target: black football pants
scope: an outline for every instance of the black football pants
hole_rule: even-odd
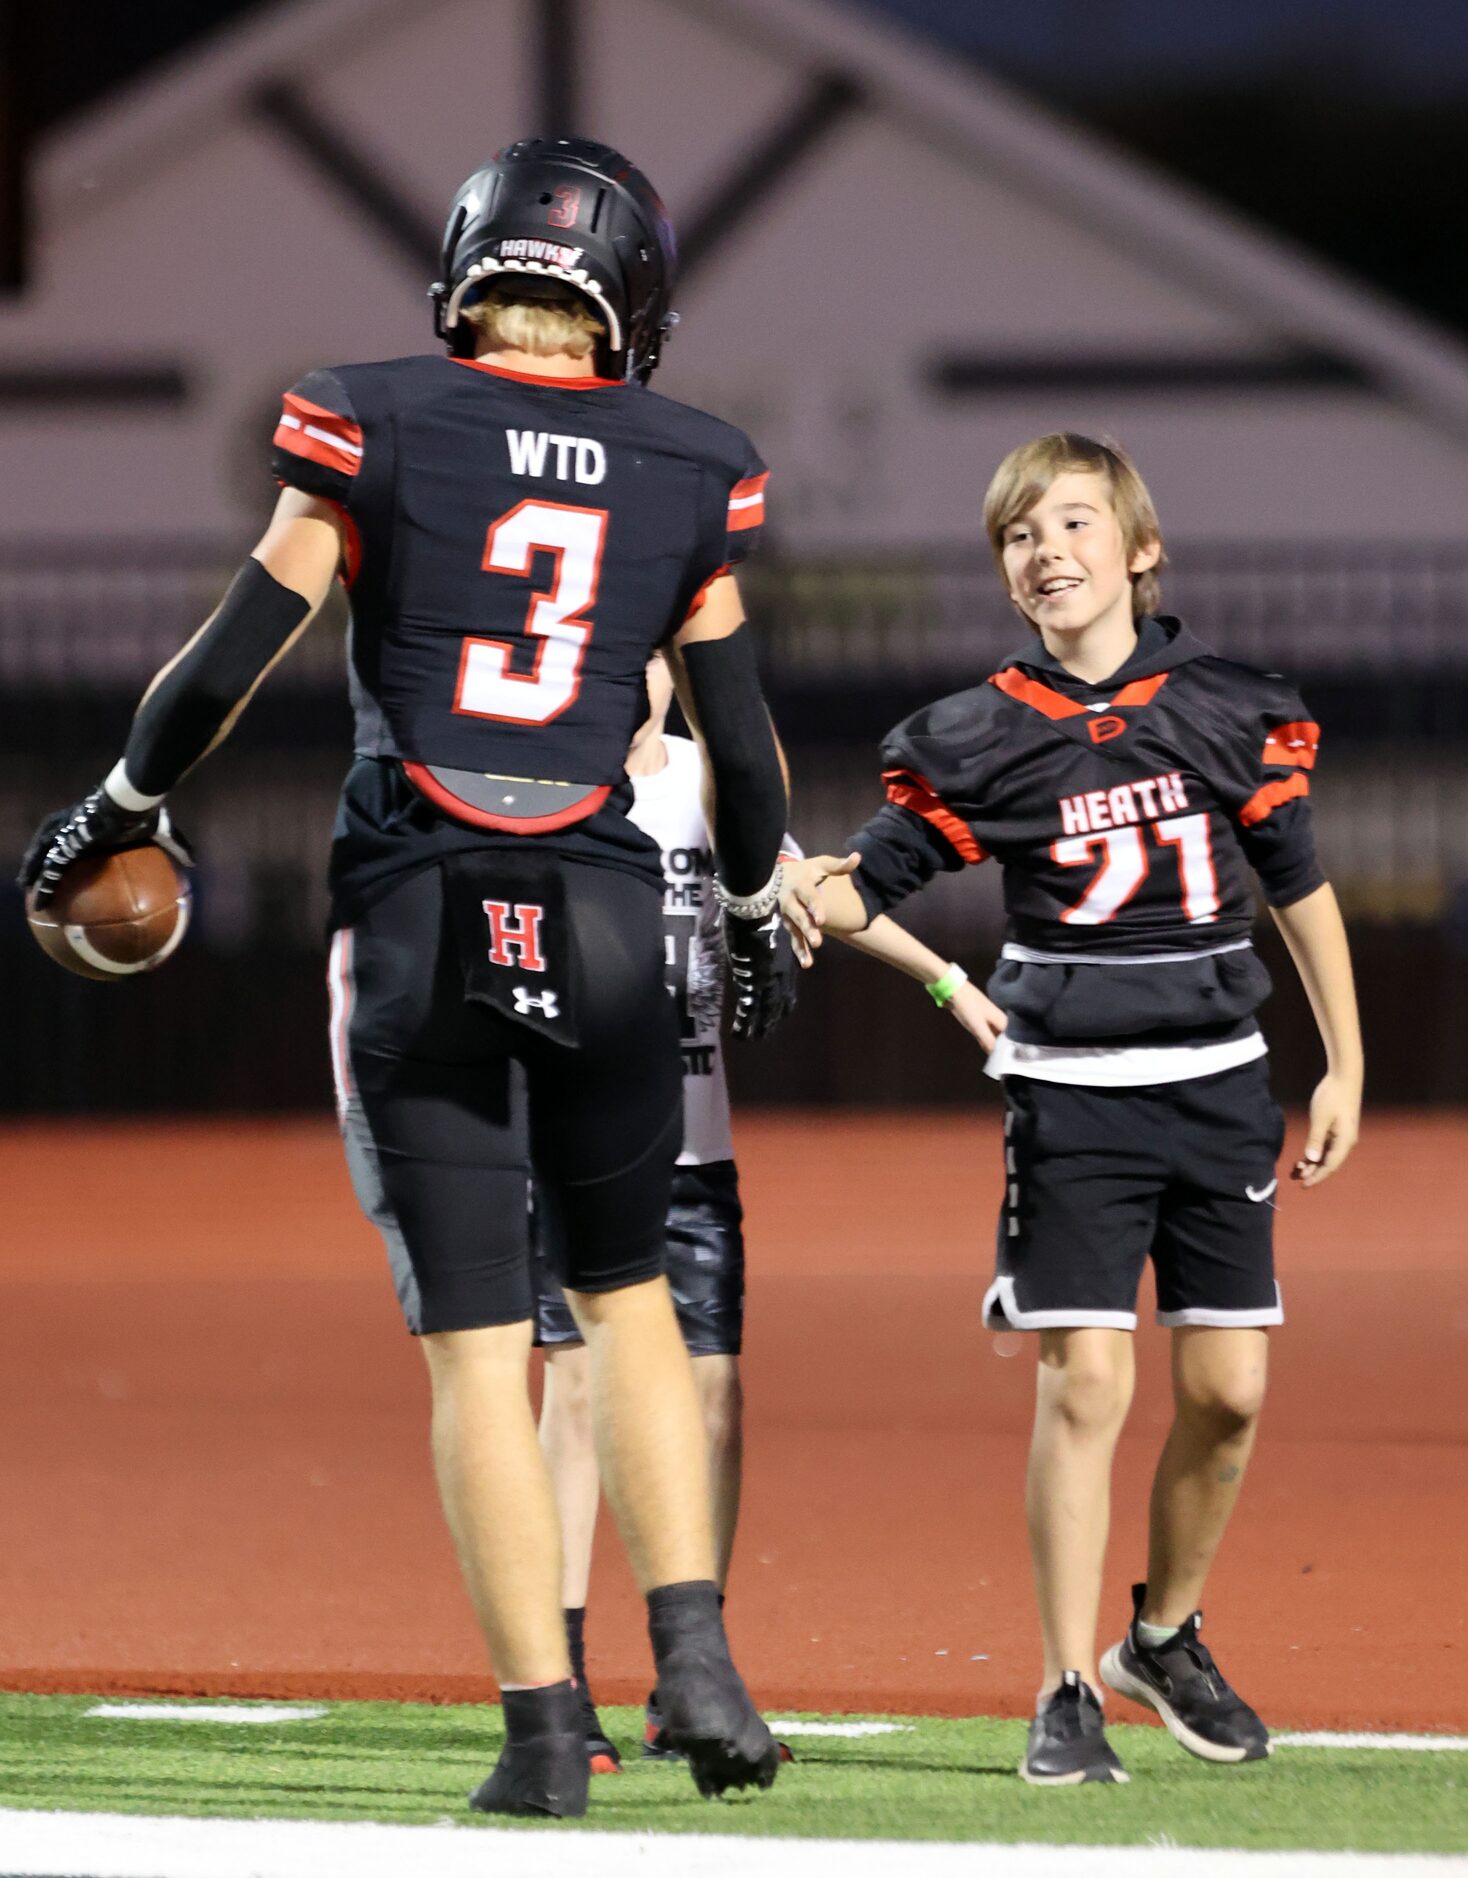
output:
[[[560,913],[536,941],[558,966],[558,984],[575,986],[577,1048],[465,996],[465,942],[447,916],[443,864],[415,873],[333,940],[331,972],[333,1058],[349,1166],[360,1204],[383,1235],[408,1328],[416,1334],[517,1322],[534,1317],[536,1292],[528,1228],[528,1185],[534,1171],[542,1252],[560,1281],[573,1290],[602,1293],[661,1273],[671,1178],[682,1135],[682,1076],[676,1014],[664,986],[660,896],[655,887],[612,869],[562,861],[564,893]]]

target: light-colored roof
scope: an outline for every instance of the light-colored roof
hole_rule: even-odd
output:
[[[1312,348],[1343,358],[1434,425],[1468,436],[1468,347],[1294,244],[1255,225],[973,67],[947,58],[925,41],[852,5],[830,0],[661,0],[665,4],[778,50],[796,73],[838,72],[854,80],[870,102],[929,137],[940,136],[1018,191],[1085,218],[1095,233],[1183,286]],[[47,145],[38,169],[40,217],[82,221],[105,212],[108,200],[210,133],[266,79],[301,75],[359,46],[377,30],[436,13],[442,0],[286,0],[266,13],[249,15],[109,102]]]

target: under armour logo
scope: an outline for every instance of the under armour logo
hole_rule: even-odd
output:
[[[554,991],[548,990],[538,995],[531,994],[526,987],[517,985],[511,989],[517,1014],[524,1016],[536,1009],[545,1019],[555,1019],[558,1015],[558,997]]]
[[[1245,1192],[1248,1199],[1252,1202],[1259,1203],[1268,1200],[1275,1191],[1278,1183],[1276,1177],[1260,1190],[1256,1192],[1252,1186],[1246,1184]]]

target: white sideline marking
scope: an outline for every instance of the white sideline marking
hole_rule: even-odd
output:
[[[808,1720],[765,1717],[767,1725],[781,1736],[851,1738],[885,1735],[900,1732],[914,1732],[911,1725],[880,1721],[860,1721]]]
[[[765,1878],[921,1878],[1012,1878],[1238,1878],[1243,1869],[1265,1878],[1441,1878],[1468,1871],[1468,1859],[1407,1855],[1248,1852],[1156,1846],[1097,1847],[761,1839],[706,1835],[512,1831],[466,1827],[209,1820],[0,1811],[0,1841],[7,1867],[33,1878],[61,1878],[84,1870],[94,1878],[316,1878],[404,1878],[404,1874],[431,1873],[434,1878],[481,1878],[496,1872],[527,1878],[649,1878],[746,1878],[754,1866]]]
[[[154,1720],[219,1723],[229,1725],[270,1724],[317,1719],[329,1713],[327,1708],[271,1705],[189,1704],[131,1702],[98,1704],[85,1711],[87,1718]]]
[[[1276,1745],[1341,1749],[1378,1749],[1416,1751],[1468,1751],[1468,1736],[1427,1735],[1333,1731],[1277,1734],[1272,1737]]]

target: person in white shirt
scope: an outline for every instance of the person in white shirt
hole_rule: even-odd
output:
[[[719,910],[711,888],[715,860],[704,802],[702,761],[695,742],[664,732],[673,692],[668,666],[657,656],[646,670],[650,712],[631,744],[626,767],[636,795],[630,819],[659,844],[665,881],[663,909],[667,989],[677,1003],[683,1040],[684,1132],[667,1223],[667,1274],[680,1327],[689,1350],[708,1437],[714,1517],[716,1582],[723,1594],[733,1550],[742,1485],[742,1398],[740,1372],[745,1278],[742,1216],[720,1032],[726,966]],[[599,1491],[591,1409],[589,1357],[558,1284],[542,1259],[538,1263],[537,1337],[546,1355],[540,1434],[564,1534],[563,1595],[569,1647],[581,1700],[592,1772],[619,1772],[621,1755],[601,1727],[588,1684],[585,1659],[585,1613]],[[929,985],[935,998],[987,1049],[1004,1017],[959,971],[884,916],[853,940],[855,947]],[[656,1705],[649,1699],[642,1752],[649,1758],[668,1757]]]

